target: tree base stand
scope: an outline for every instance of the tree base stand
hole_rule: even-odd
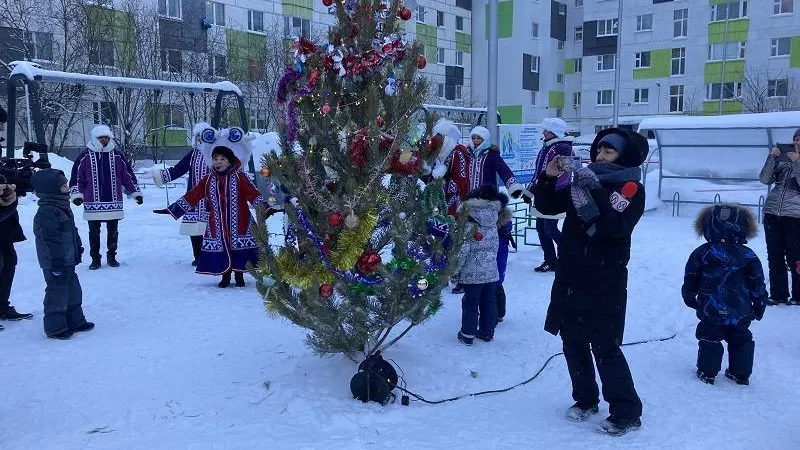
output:
[[[365,403],[372,401],[385,405],[396,398],[392,390],[397,386],[398,376],[396,371],[391,364],[383,359],[380,351],[376,351],[360,363],[357,373],[351,378],[350,385],[351,392],[354,398],[358,399]]]

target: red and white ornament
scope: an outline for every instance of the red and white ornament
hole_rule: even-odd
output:
[[[331,109],[330,105],[326,103],[321,108],[321,110],[322,114],[327,115],[331,110]]]

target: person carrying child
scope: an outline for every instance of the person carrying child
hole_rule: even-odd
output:
[[[81,261],[83,248],[70,205],[69,183],[64,173],[56,169],[44,169],[36,172],[31,179],[31,184],[38,198],[38,210],[33,221],[33,226],[37,255],[46,283],[44,302],[44,330],[47,337],[62,340],[70,339],[74,333],[92,330],[96,325],[86,321],[82,307],[82,290],[75,268]]]
[[[749,327],[752,320],[762,320],[768,298],[761,262],[754,252],[746,246],[747,239],[755,236],[757,229],[755,217],[746,207],[733,204],[721,204],[704,208],[699,214],[695,222],[695,230],[707,241],[692,252],[686,264],[682,295],[685,304],[696,311],[699,322],[696,329],[696,336],[698,340],[697,377],[705,383],[712,384],[720,370],[724,350],[721,341],[725,340],[728,345],[729,366],[725,371],[725,376],[741,385],[747,385],[752,371],[755,345]]]

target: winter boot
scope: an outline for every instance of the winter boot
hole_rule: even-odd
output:
[[[235,282],[235,286],[238,287],[243,287],[245,286],[244,275],[242,272],[235,272],[234,274]]]
[[[594,405],[589,407],[584,407],[577,403],[566,410],[565,416],[568,420],[577,421],[581,422],[586,420],[593,415],[599,412],[598,405]]]
[[[0,331],[3,331],[5,329],[3,325],[0,325]]]
[[[468,346],[472,346],[474,341],[474,336],[470,336],[466,335],[459,331],[457,335],[457,339],[462,343]]]
[[[555,263],[552,261],[544,261],[541,265],[535,268],[534,269],[535,272],[542,273],[548,272],[555,271]]]
[[[491,342],[493,339],[493,335],[492,335],[478,331],[474,337],[485,342]]]
[[[498,283],[495,293],[496,302],[497,306],[497,321],[498,323],[502,322],[506,313],[506,294],[504,288],[502,284]]]
[[[628,419],[621,419],[613,416],[610,416],[602,421],[599,427],[598,431],[613,436],[621,436],[631,431],[638,430],[641,426],[641,422],[640,418]]]
[[[95,324],[92,322],[85,322],[84,324],[77,327],[71,330],[71,331],[75,333],[78,332],[83,332],[92,330],[95,328]]]
[[[222,274],[221,280],[218,284],[218,287],[222,288],[226,288],[230,285],[231,279],[231,274],[230,272],[226,272]]]
[[[463,294],[464,292],[463,286],[460,283],[456,285],[451,291],[452,294]]]
[[[108,253],[107,256],[107,264],[111,267],[119,267],[120,263],[116,260],[115,255],[116,254]]]
[[[736,377],[738,376],[732,374],[729,369],[725,369],[725,377],[733,381],[738,385],[749,385],[749,378],[744,378]]]
[[[99,257],[92,257],[92,261],[88,268],[91,270],[96,270],[100,268],[102,264],[101,263],[101,258]]]
[[[33,317],[33,314],[27,313],[21,313],[17,312],[13,306],[9,306],[6,310],[0,312],[0,320],[16,321],[30,319]]]
[[[786,304],[789,302],[785,299],[780,299],[768,298],[767,303],[769,305],[773,306],[781,304]]]
[[[698,370],[697,369],[696,374],[697,378],[701,381],[707,384],[714,385],[715,381],[715,377],[704,374],[702,371]]]
[[[787,305],[791,305],[795,306],[800,305],[800,300],[798,299],[792,298],[787,301]]]
[[[62,340],[67,340],[71,338],[74,333],[70,330],[69,330],[56,334],[47,336],[48,338]]]

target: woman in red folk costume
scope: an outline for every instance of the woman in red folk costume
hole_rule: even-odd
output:
[[[455,216],[460,205],[470,191],[470,174],[472,163],[472,158],[468,149],[460,143],[461,133],[458,128],[452,121],[445,119],[440,119],[433,128],[433,145],[435,149],[437,141],[441,142],[440,149],[433,167],[431,174],[435,179],[443,179],[444,183],[445,197],[449,215]]]
[[[197,273],[223,276],[218,286],[224,288],[230,285],[231,273],[235,273],[235,284],[239,287],[245,286],[243,274],[247,269],[247,263],[256,264],[258,258],[257,245],[252,233],[255,224],[247,204],[262,204],[266,207],[266,201],[241,167],[250,157],[250,138],[239,128],[219,129],[213,142],[203,142],[202,148],[206,161],[209,161],[212,169],[194,188],[166,209],[153,211],[162,214],[170,214],[173,218],[178,219],[204,201],[208,209],[208,222],[203,239],[202,249],[196,271]]]

